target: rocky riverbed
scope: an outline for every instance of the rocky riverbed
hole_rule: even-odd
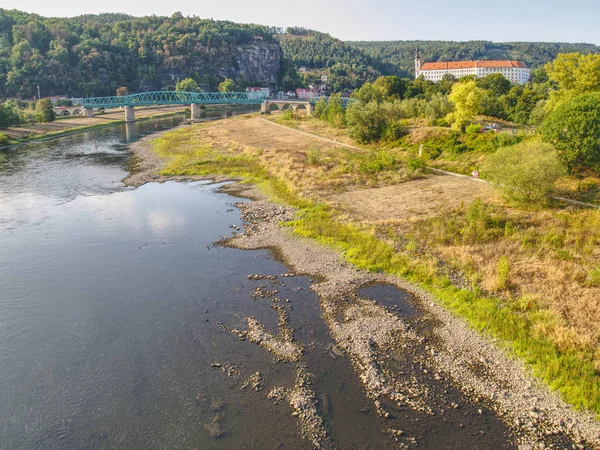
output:
[[[412,422],[406,422],[403,430],[390,425],[388,432],[397,441],[407,448],[418,444],[424,433],[418,424],[425,417],[440,417],[460,428],[468,426],[472,416],[494,415],[508,425],[510,433],[504,437],[507,447],[515,446],[524,449],[563,448],[600,448],[600,426],[591,415],[575,411],[545,386],[532,377],[521,363],[508,356],[496,343],[471,330],[463,321],[454,317],[437,305],[434,299],[417,287],[393,277],[360,271],[345,263],[337,252],[309,240],[294,236],[279,224],[294,218],[294,209],[270,203],[252,188],[234,185],[225,188],[233,193],[254,199],[251,203],[239,203],[246,231],[222,243],[244,249],[273,248],[284,262],[296,273],[307,275],[315,279],[311,289],[319,296],[323,317],[336,344],[336,349],[349,357],[377,413],[384,418],[397,419],[402,415],[401,411],[411,411]],[[357,293],[360,287],[378,284],[392,285],[409,294],[409,301],[417,313],[412,318],[371,299],[362,297]],[[249,333],[256,333],[255,326],[249,323]],[[269,349],[270,338],[260,344]]]

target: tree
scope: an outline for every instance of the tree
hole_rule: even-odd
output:
[[[219,84],[218,88],[220,92],[232,92],[236,90],[236,85],[234,81],[231,79],[227,78]]]
[[[128,95],[128,88],[124,86],[116,89],[116,95],[119,96],[124,96]]]
[[[381,91],[386,98],[390,98],[401,99],[405,93],[406,87],[402,80],[397,76],[382,76],[373,81],[373,86]]]
[[[387,124],[387,117],[384,108],[374,100],[366,104],[358,102],[353,103],[348,106],[347,115],[347,121],[351,137],[362,143],[369,143],[381,139],[385,132]]]
[[[352,97],[362,103],[365,104],[369,103],[373,101],[380,103],[384,101],[385,97],[383,90],[377,87],[371,83],[365,83],[362,87],[356,90],[352,93]]]
[[[201,90],[197,82],[192,78],[185,78],[177,83],[175,89],[176,91],[187,92],[200,92]]]
[[[439,119],[443,118],[452,112],[454,107],[450,102],[447,97],[441,94],[437,94],[432,97],[430,101],[426,103],[425,110],[425,115],[431,124],[433,124]]]
[[[501,191],[504,198],[513,203],[522,204],[528,204],[541,206],[547,204],[551,198],[555,182],[564,173],[555,150],[550,144],[529,141],[518,144],[514,146],[501,148],[495,153],[488,157],[481,169],[482,175]]]
[[[500,98],[494,95],[492,91],[485,91],[481,102],[482,110],[482,114],[496,118],[507,119],[507,114],[503,103]]]
[[[71,107],[73,106],[73,102],[71,100],[67,99],[60,99],[55,102],[55,106],[64,106]]]
[[[324,98],[320,98],[317,102],[314,109],[313,116],[320,119],[325,119],[327,118],[327,114],[328,104],[326,99]]]
[[[499,97],[508,93],[512,86],[511,82],[500,73],[494,73],[486,76],[486,77],[476,79],[477,85],[482,89],[490,91],[494,96]]]
[[[38,101],[35,108],[37,120],[42,123],[55,121],[55,114],[54,109],[50,99],[45,98]]]
[[[574,171],[582,171],[589,169],[600,171],[600,93],[592,93],[579,96],[562,103],[552,112],[547,116],[542,125],[541,132],[543,140],[553,144],[556,148],[560,158],[570,173]]]
[[[447,119],[453,129],[459,131],[464,130],[465,126],[474,119],[474,117],[483,111],[482,103],[484,92],[482,89],[478,88],[474,79],[469,81],[456,83],[452,88],[452,90],[448,97],[451,102],[455,105],[455,111],[447,115]]]
[[[8,108],[5,107],[5,105],[0,104],[0,129],[4,129],[11,125],[10,116]]]
[[[442,94],[446,95],[450,93],[453,85],[458,81],[457,79],[454,75],[450,74],[444,74],[441,80],[437,83],[439,87]]]
[[[332,125],[336,127],[340,127],[344,126],[345,122],[345,116],[346,112],[343,106],[342,101],[341,94],[335,94],[330,96],[328,100],[327,113],[327,121]]]
[[[546,72],[549,79],[558,85],[558,90],[551,92],[547,107],[550,112],[554,109],[561,103],[568,101],[579,95],[590,92],[600,91],[600,54],[596,54],[592,53],[585,55],[578,53],[565,53],[558,55],[554,61],[545,65]]]

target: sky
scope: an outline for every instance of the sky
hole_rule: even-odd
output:
[[[0,7],[38,13],[43,16],[68,17],[86,13],[121,12],[136,15],[170,15],[178,10],[185,15],[275,26],[300,26],[325,32],[343,40],[459,40],[524,41],[585,42],[600,45],[600,0],[509,0],[495,1],[451,0],[369,0],[225,0],[181,0],[174,2],[151,0],[128,2],[117,0],[104,0],[95,2],[76,0],[3,0]]]

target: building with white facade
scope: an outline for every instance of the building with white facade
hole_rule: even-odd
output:
[[[530,80],[530,75],[529,70],[523,62],[507,60],[481,60],[425,63],[421,66],[421,61],[417,50],[415,57],[415,77],[423,76],[427,80],[438,82],[447,74],[460,78],[465,76],[474,75],[479,78],[495,73],[500,73],[506,78],[514,84],[524,84]]]

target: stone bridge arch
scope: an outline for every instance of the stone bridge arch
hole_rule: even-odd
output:
[[[300,111],[306,111],[306,115],[311,115],[313,111],[313,107],[308,101],[300,100],[266,100],[261,107],[261,114],[269,114],[274,111],[284,111],[291,110],[295,115]]]

